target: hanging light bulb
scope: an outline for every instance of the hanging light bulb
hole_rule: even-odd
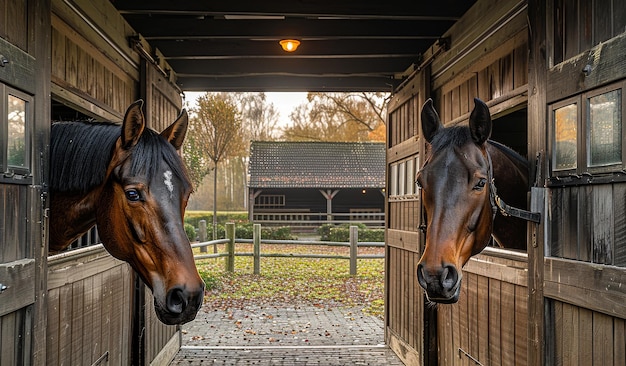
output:
[[[301,42],[295,39],[284,39],[279,41],[279,43],[284,51],[288,52],[292,52],[296,51]]]

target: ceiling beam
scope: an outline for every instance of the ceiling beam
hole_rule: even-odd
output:
[[[230,78],[194,77],[179,76],[178,83],[182,90],[189,91],[217,91],[230,92],[237,91],[258,92],[262,91],[305,92],[344,92],[355,91],[390,92],[402,81],[383,77],[346,76],[342,77],[311,77],[299,75],[283,76],[270,75],[248,76],[238,76]]]
[[[294,16],[307,17],[367,17],[371,18],[394,17],[406,18],[411,16],[416,20],[431,18],[454,21],[468,9],[472,2],[453,0],[438,0],[436,6],[419,1],[393,0],[387,0],[382,5],[380,0],[362,0],[357,3],[346,1],[327,0],[309,1],[257,0],[223,1],[187,1],[153,0],[149,1],[139,0],[126,0],[122,1],[115,1],[116,8],[123,14],[171,14],[208,15],[215,16],[231,14],[236,15]]]
[[[432,40],[438,38],[454,23],[450,22],[367,20],[345,20],[327,19],[321,20],[299,19],[267,20],[238,20],[183,18],[169,17],[156,19],[152,17],[129,17],[128,19],[146,40],[211,39],[235,39],[278,40],[284,38],[297,38],[301,40],[358,39],[383,39]],[[156,21],[164,25],[160,27],[154,26]]]

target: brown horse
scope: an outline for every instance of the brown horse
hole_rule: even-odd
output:
[[[180,324],[193,320],[203,300],[204,284],[197,271],[190,245],[183,226],[183,214],[192,188],[182,161],[177,151],[181,147],[187,130],[188,118],[184,109],[175,122],[160,134],[146,127],[142,107],[143,101],[137,101],[127,109],[122,125],[107,123],[65,122],[53,124],[51,133],[50,200],[50,233],[49,248],[52,253],[62,250],[97,223],[100,237],[107,251],[115,257],[129,263],[153,292],[155,311],[164,324]]]
[[[529,167],[525,159],[504,145],[488,140],[491,134],[492,122],[488,108],[480,99],[475,99],[475,107],[469,118],[469,125],[444,128],[430,99],[424,104],[421,114],[423,136],[430,145],[429,156],[417,176],[417,182],[421,189],[426,218],[426,245],[417,269],[418,281],[425,290],[430,301],[442,303],[453,303],[458,301],[462,276],[461,268],[471,256],[480,253],[490,242],[492,233],[499,245],[519,249],[526,249],[526,221],[514,217],[497,215],[495,183],[499,183],[497,193],[503,200],[516,207],[526,207]]]

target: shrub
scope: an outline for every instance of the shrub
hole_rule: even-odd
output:
[[[196,231],[194,226],[190,224],[185,223],[184,225],[184,229],[187,236],[190,242],[192,242],[196,241]]]
[[[199,227],[199,220],[205,220],[208,227],[212,226],[213,220],[213,215],[212,211],[186,211],[184,218],[185,223],[189,223],[195,227]],[[222,225],[228,222],[234,222],[238,225],[242,223],[248,223],[248,212],[225,212],[217,211],[217,223]]]
[[[320,236],[320,240],[325,241],[330,241],[330,239],[331,229],[335,227],[333,224],[324,224],[320,226],[319,226],[317,230],[317,234]]]
[[[358,226],[358,238],[359,242],[384,242],[384,229],[370,229],[365,225],[361,223],[356,223],[354,224],[345,224],[335,227],[329,224],[330,228],[325,227],[318,230],[321,236],[321,240],[341,242],[348,242],[350,235],[350,226]],[[329,233],[325,236],[325,232]]]

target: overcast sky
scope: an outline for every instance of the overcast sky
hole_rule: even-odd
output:
[[[266,92],[267,100],[268,102],[273,104],[280,114],[279,119],[279,124],[281,127],[287,125],[290,121],[289,116],[296,106],[307,102],[306,98],[307,94],[306,92]],[[193,106],[195,99],[200,95],[205,93],[203,92],[185,92],[186,101],[190,102]]]

